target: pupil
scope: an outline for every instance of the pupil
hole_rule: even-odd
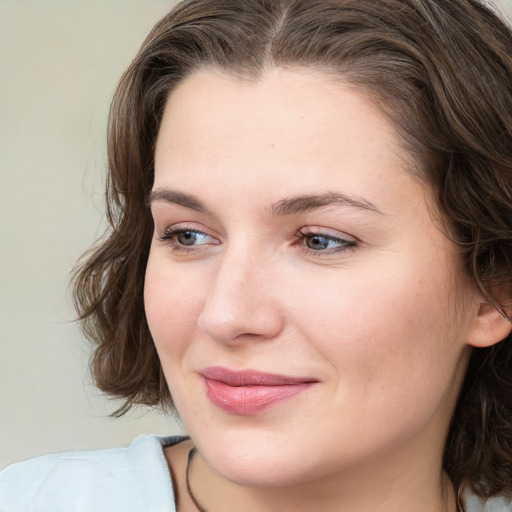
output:
[[[193,232],[189,231],[181,232],[178,236],[178,240],[180,244],[185,245],[193,245],[197,238],[197,234]]]
[[[328,246],[329,242],[325,237],[319,236],[314,236],[309,239],[308,244],[307,244],[309,248],[318,250],[319,249],[326,249]]]

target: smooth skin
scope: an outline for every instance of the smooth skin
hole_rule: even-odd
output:
[[[145,298],[147,318],[173,399],[198,451],[190,475],[193,491],[207,512],[251,511],[422,512],[456,511],[455,493],[442,470],[443,445],[472,346],[490,345],[506,337],[511,325],[484,300],[462,270],[456,246],[444,234],[427,184],[411,172],[416,164],[401,146],[396,132],[370,99],[341,80],[307,69],[268,69],[259,80],[242,80],[208,69],[186,78],[169,96],[156,146],[152,212],[156,226],[146,273]],[[318,382],[305,391],[256,414],[245,416],[224,411],[208,399],[201,370],[210,366],[313,378]],[[178,488],[179,511],[195,510],[183,486],[187,445],[165,450]]]

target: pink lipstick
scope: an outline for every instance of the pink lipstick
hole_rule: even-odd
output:
[[[235,371],[220,367],[207,367],[200,372],[204,379],[207,395],[212,403],[228,413],[246,416],[253,415],[263,411],[276,402],[290,398],[308,389],[319,380],[308,377],[293,377],[250,370]]]

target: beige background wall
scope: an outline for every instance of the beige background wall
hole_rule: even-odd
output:
[[[0,1],[0,467],[14,461],[51,451],[125,445],[140,432],[173,433],[180,429],[172,419],[143,411],[120,420],[111,420],[106,415],[116,407],[95,391],[85,369],[89,350],[71,321],[73,313],[66,289],[70,270],[78,257],[101,231],[102,199],[105,162],[105,128],[108,106],[116,81],[154,22],[170,8],[172,1],[76,0]],[[500,0],[499,6],[512,18],[512,0]]]
[[[46,452],[79,448],[125,445],[140,432],[172,433],[178,430],[173,420],[143,411],[122,420],[113,420],[106,416],[116,407],[96,392],[85,369],[89,349],[71,320],[73,316],[67,285],[70,270],[79,256],[101,231],[102,201],[105,161],[105,129],[108,106],[117,80],[151,27],[172,5],[172,1],[46,1],[0,1],[0,390],[0,467],[14,461]]]

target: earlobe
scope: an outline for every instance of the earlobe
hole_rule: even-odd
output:
[[[509,335],[512,329],[512,324],[509,315],[509,319],[495,306],[486,302],[482,302],[479,306],[477,315],[473,318],[472,325],[468,334],[468,344],[474,347],[488,347],[501,341]],[[506,313],[511,314],[507,310]]]

